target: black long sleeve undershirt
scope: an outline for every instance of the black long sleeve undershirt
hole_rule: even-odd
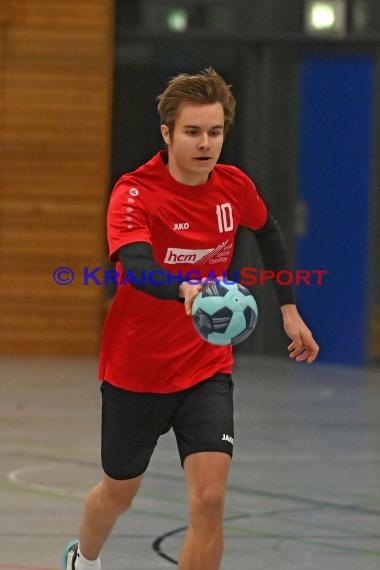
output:
[[[134,243],[123,246],[117,252],[119,260],[126,275],[131,275],[130,283],[140,290],[157,298],[164,300],[174,300],[183,301],[179,297],[179,285],[183,282],[181,278],[167,271],[154,260],[153,250],[151,245],[146,242],[134,242]],[[153,280],[153,271],[160,271]],[[157,283],[151,283],[154,279]]]
[[[256,240],[265,269],[272,270],[275,274],[282,270],[291,271],[286,244],[283,234],[277,221],[270,213],[266,223],[260,230],[252,230]],[[279,284],[274,278],[273,283],[280,306],[287,304],[295,304],[295,299],[294,290],[292,284],[286,285]]]
[[[125,274],[134,276],[130,279],[131,284],[138,289],[159,299],[183,301],[179,296],[179,287],[182,281],[181,277],[166,270],[155,261],[152,246],[146,242],[136,242],[121,247],[117,253]],[[265,268],[277,272],[284,270],[290,271],[286,245],[280,227],[273,216],[269,215],[266,224],[259,230],[253,231]],[[281,305],[294,303],[294,294],[292,285],[281,285],[273,280],[278,301]],[[155,279],[157,283],[152,283],[154,270],[160,272]]]

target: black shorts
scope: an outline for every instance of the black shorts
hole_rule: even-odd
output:
[[[145,472],[159,437],[167,432],[172,428],[175,434],[182,467],[186,457],[190,454],[205,451],[215,451],[224,452],[232,456],[234,431],[233,412],[233,380],[229,374],[216,374],[215,376],[199,383],[192,387],[183,391],[168,394],[138,393],[115,387],[105,381],[101,384],[102,400],[102,465],[106,474],[115,479],[121,480],[134,478]]]

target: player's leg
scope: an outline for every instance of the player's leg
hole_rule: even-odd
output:
[[[99,554],[103,545],[119,516],[129,508],[140,486],[159,436],[168,428],[168,421],[165,416],[166,412],[165,403],[161,395],[137,393],[119,389],[103,381],[102,388],[102,464],[105,475],[99,484],[91,490],[85,502],[82,520],[80,527],[79,540],[69,544],[64,553],[64,570],[84,570],[91,567],[95,570],[100,568]]]
[[[223,548],[223,519],[225,492],[232,455],[234,431],[233,418],[233,381],[228,374],[218,374],[213,378],[201,383],[190,390],[176,411],[173,426],[186,478],[189,502],[189,526],[181,552],[179,566],[179,570],[215,570],[219,569]]]
[[[143,479],[143,475],[129,480],[121,481],[115,480],[105,475],[101,481],[91,490],[85,501],[79,535],[79,539],[70,543],[67,547],[64,554],[63,565],[64,570],[85,570],[89,568],[100,569],[100,552],[108,536],[117,520],[122,513],[129,509]]]
[[[96,559],[99,555],[102,547],[113,527],[120,515],[129,509],[143,479],[143,475],[132,479],[123,481],[115,480],[105,475],[101,482],[91,490],[85,502],[79,535],[80,548],[82,553],[87,559],[92,560]]]
[[[231,457],[225,453],[215,452],[202,452],[190,455],[185,459],[184,466],[189,502],[189,525],[181,551],[178,567],[180,570],[219,570],[223,552],[223,521],[225,493]]]

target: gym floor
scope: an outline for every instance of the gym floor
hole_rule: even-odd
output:
[[[285,360],[238,355],[235,367],[235,400],[236,418],[234,459],[230,475],[225,517],[225,551],[222,570],[378,570],[380,563],[380,369],[357,369],[315,364],[309,367]],[[101,476],[99,464],[99,434],[100,398],[96,358],[2,358],[1,360],[0,409],[0,570],[60,570],[63,547],[76,535],[84,495]],[[174,569],[187,521],[185,488],[174,437],[171,432],[160,439],[141,490],[131,510],[119,520],[102,554],[103,570]]]

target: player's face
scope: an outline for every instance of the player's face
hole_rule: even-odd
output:
[[[222,149],[224,138],[224,111],[220,102],[210,104],[200,104],[184,103],[181,107],[175,122],[174,130],[171,137],[167,126],[163,124],[161,128],[164,139],[168,144],[168,168],[174,179],[184,184],[193,185],[198,185],[206,182],[211,171],[219,158]]]

